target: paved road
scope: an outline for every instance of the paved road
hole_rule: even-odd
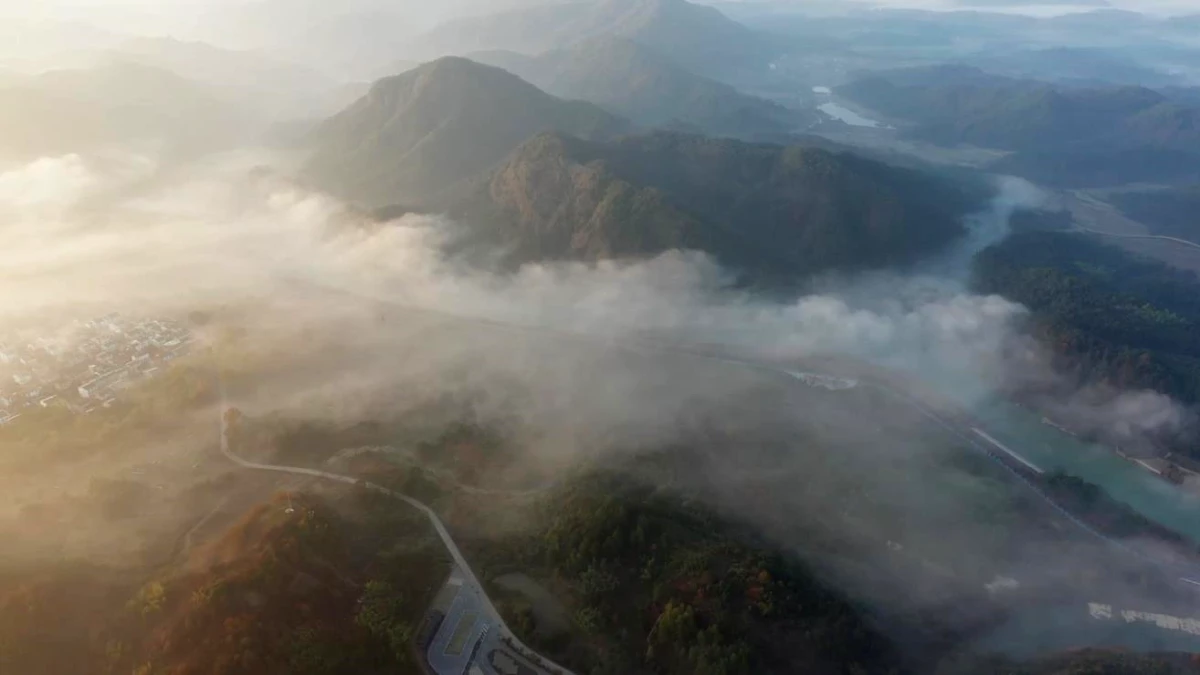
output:
[[[933,410],[929,404],[910,394],[896,389],[889,383],[864,377],[861,372],[855,374],[861,385],[870,387],[907,404],[971,448],[983,453],[1003,468],[1061,516],[1087,534],[1115,548],[1159,569],[1171,577],[1191,587],[1200,587],[1200,566],[1193,564],[1183,564],[1157,559],[1129,546],[1123,542],[1104,535],[1062,507],[1029,477],[1030,473],[1040,475],[1044,472],[1014,451],[996,440],[989,434],[976,426],[970,426],[968,420],[952,420]],[[988,440],[989,446],[981,445],[977,438]]]
[[[1161,240],[1177,244],[1196,249],[1200,249],[1200,244],[1179,238],[1167,236],[1155,235],[1139,235],[1110,233],[1079,226],[1076,229],[1083,232],[1099,236],[1112,238],[1142,240]]]
[[[895,387],[889,378],[875,375],[879,369],[869,364],[836,364],[822,361],[815,368],[806,362],[803,366],[829,378],[852,379],[905,403],[972,448],[983,453],[1005,469],[1055,511],[1086,533],[1153,565],[1189,587],[1200,588],[1200,565],[1171,563],[1151,558],[1119,541],[1105,536],[1064,509],[1013,464],[1017,454],[1006,447],[1003,451],[1015,457],[1002,456],[993,448],[981,444],[975,429],[983,430],[980,425],[971,426],[949,418],[918,397]],[[570,339],[598,342],[614,348],[670,353],[726,363],[788,378],[800,385],[803,381],[794,364],[787,367],[773,362],[741,358],[728,354],[722,346],[692,346],[649,338],[605,339],[553,328],[516,324],[498,320],[464,316],[442,311],[410,306],[394,300],[331,287],[315,286],[318,290],[381,303],[403,310],[517,333],[558,335]],[[377,485],[326,472],[310,469],[257,464],[245,461],[230,452],[225,434],[225,421],[222,413],[222,453],[244,468],[312,476],[366,487],[404,501],[426,515],[469,582],[479,588],[487,610],[498,618],[504,635],[511,638],[516,647],[532,654],[537,653],[523,644],[507,627],[438,516],[427,506],[412,498]],[[574,674],[546,659],[547,665],[561,669],[565,675]]]
[[[381,493],[402,501],[424,514],[430,522],[468,584],[479,590],[477,594],[486,611],[494,617],[503,634],[517,650],[530,654],[538,653],[526,645],[511,631],[487,594],[462,553],[438,515],[429,507],[416,499],[376,484],[329,472],[306,468],[263,464],[248,461],[234,454],[229,446],[227,422],[225,412],[231,407],[228,403],[225,387],[218,370],[218,378],[220,394],[220,450],[228,459],[244,469],[306,476],[354,485]],[[548,666],[561,671],[563,675],[575,675],[573,672],[538,654],[539,659]]]

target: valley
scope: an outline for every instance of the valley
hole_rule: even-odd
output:
[[[1056,7],[979,3],[604,0],[408,3],[296,0],[102,4],[47,0],[44,8],[0,8],[0,250],[0,534],[0,671],[52,675],[786,675],[1186,675],[1200,668],[1200,528],[1195,517],[1200,461],[1200,237],[1194,223],[1200,174],[1200,24],[1189,6]]]

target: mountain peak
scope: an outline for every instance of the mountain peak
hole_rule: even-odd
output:
[[[482,174],[537,132],[554,130],[585,137],[604,137],[627,130],[629,123],[589,103],[559,100],[509,72],[459,57],[444,57],[376,83],[365,97],[324,123],[314,137],[314,154],[309,167],[309,177],[341,196],[371,208],[401,203],[423,206],[431,204],[457,184]]]
[[[486,65],[458,56],[446,56],[423,64],[406,72],[380,80],[373,86],[385,88],[407,83],[416,84],[433,80],[465,80],[506,82],[514,85],[527,84],[514,75],[502,69]]]

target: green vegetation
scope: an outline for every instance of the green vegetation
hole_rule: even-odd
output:
[[[472,225],[482,241],[511,248],[513,262],[550,259],[594,260],[655,255],[677,247],[703,251],[760,282],[793,283],[819,271],[869,268],[912,262],[945,245],[962,233],[961,216],[979,205],[979,196],[923,173],[891,167],[852,155],[810,148],[760,145],[679,134],[660,133],[623,138],[609,143],[592,143],[561,135],[544,134],[528,142],[479,189],[451,212]]]
[[[1061,506],[1090,524],[1098,530],[1117,538],[1128,538],[1149,535],[1165,540],[1180,543],[1185,541],[1181,535],[1146,518],[1127,505],[1112,498],[1100,487],[1060,471],[1056,471],[1044,477],[1042,483],[1047,493]]]
[[[314,152],[306,173],[319,186],[366,207],[376,208],[402,203],[412,206],[428,206],[455,185],[482,175],[531,136],[541,131],[558,130],[586,137],[605,137],[628,130],[628,123],[589,103],[558,100],[506,71],[450,56],[376,83],[365,97],[323,124],[311,140]]]
[[[448,574],[449,564],[444,549],[423,516],[385,496],[361,491],[342,492],[322,497],[302,494],[280,495],[248,512],[219,538],[179,564],[162,568],[110,570],[61,563],[35,570],[16,570],[0,575],[0,664],[6,672],[57,675],[114,675],[118,673],[251,675],[418,674],[412,639],[428,605]]]
[[[1032,309],[1048,344],[1070,362],[1081,381],[1110,383],[1121,388],[1151,388],[1192,403],[1200,402],[1200,342],[1196,338],[1200,320],[1200,280],[1192,274],[1133,257],[1119,249],[1092,241],[1081,235],[1050,233],[1025,233],[982,252],[976,259],[975,286],[980,292],[1001,294]]]
[[[874,630],[859,609],[815,578],[813,572],[782,552],[744,535],[706,509],[614,475],[601,474],[574,482],[545,500],[537,532],[484,551],[491,569],[517,568],[558,582],[570,594],[575,638],[542,639],[537,631],[521,636],[585,672],[631,675],[637,673],[730,675],[756,673],[898,673],[893,648]],[[518,625],[537,626],[526,614]]]

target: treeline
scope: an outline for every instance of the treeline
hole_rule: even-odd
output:
[[[69,563],[0,575],[0,672],[58,675],[200,675],[337,675],[341,673],[419,675],[415,639],[429,604],[449,573],[448,555],[422,515],[382,495],[356,490],[319,497],[311,494],[282,494],[250,510],[218,539],[184,560],[163,568],[114,570]]]
[[[1200,280],[1194,274],[1135,257],[1123,251],[1076,234],[1041,232],[1020,233],[980,253],[976,258],[974,286],[978,292],[1001,294],[1032,309],[1040,334],[1072,368],[1081,382],[1106,383],[1122,388],[1145,388],[1157,390],[1189,403],[1200,403]]]
[[[508,543],[500,555],[490,555],[492,566],[516,568],[553,579],[569,588],[574,639],[539,640],[533,618],[525,612],[517,622],[532,642],[569,666],[591,674],[738,675],[777,673],[903,673],[893,647],[869,623],[861,609],[817,579],[802,563],[772,547],[754,541],[704,508],[605,473],[576,481],[546,500],[537,534]]]

